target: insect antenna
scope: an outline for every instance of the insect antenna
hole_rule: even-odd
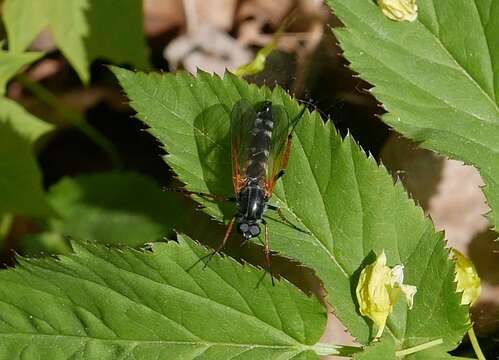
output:
[[[293,121],[291,125],[291,129],[288,136],[288,139],[290,135],[291,137],[293,133],[294,132],[296,127],[303,116],[303,115],[307,109],[306,106],[303,106],[302,110],[301,110],[299,115]]]
[[[304,106],[301,111],[300,113],[292,123],[291,125],[291,129],[287,137],[287,144],[286,144],[282,163],[282,167],[276,175],[272,180],[273,184],[274,183],[285,174],[287,167],[288,162],[292,144],[293,134],[294,131],[299,122],[303,116],[307,108]]]
[[[324,119],[327,119],[331,117],[324,111],[319,108],[317,104],[311,101],[308,100],[294,99],[298,102],[307,105],[311,106],[313,109],[313,111],[317,111]]]

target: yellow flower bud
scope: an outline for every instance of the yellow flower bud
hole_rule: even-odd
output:
[[[417,7],[416,0],[378,0],[378,4],[384,14],[389,18],[398,21],[415,21],[417,17]]]
[[[452,257],[455,263],[456,276],[455,280],[457,283],[457,291],[462,293],[461,305],[469,304],[472,305],[478,298],[481,292],[481,281],[472,262],[461,253],[455,249],[451,249]]]
[[[367,266],[362,270],[356,290],[357,299],[359,304],[361,314],[368,317],[375,323],[378,328],[376,339],[382,335],[388,317],[401,294],[405,296],[409,308],[412,308],[413,302],[413,298],[418,289],[414,286],[402,284],[403,280],[403,265],[397,265],[392,269],[386,265],[386,256],[384,250],[374,263]]]

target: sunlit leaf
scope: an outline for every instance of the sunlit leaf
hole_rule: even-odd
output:
[[[159,241],[163,237],[172,233],[174,225],[173,221],[175,212],[182,208],[181,204],[162,190],[156,182],[146,176],[130,172],[111,172],[81,175],[74,178],[66,177],[52,187],[48,195],[51,205],[61,214],[60,218],[52,220],[50,229],[64,235],[110,244],[120,244],[134,247],[149,242]]]
[[[367,343],[373,336],[371,322],[360,315],[354,297],[360,269],[374,260],[373,255],[384,249],[391,267],[399,263],[405,266],[405,282],[418,287],[411,312],[404,303],[397,303],[387,322],[387,332],[403,347],[443,337],[444,343],[438,348],[443,351],[453,349],[461,339],[467,328],[467,309],[461,306],[454,281],[454,268],[440,233],[436,234],[432,224],[407,196],[400,184],[394,185],[390,176],[360,149],[351,138],[341,139],[330,122],[324,124],[318,114],[306,112],[296,131],[287,174],[279,183],[272,200],[284,209],[287,216],[305,231],[298,231],[284,224],[271,211],[267,211],[270,233],[271,248],[312,268],[322,280],[335,313],[361,343]],[[176,75],[144,74],[113,68],[139,117],[150,126],[150,132],[160,140],[167,150],[166,160],[190,189],[222,194],[231,194],[230,148],[228,134],[230,113],[236,102],[243,98],[253,104],[269,98],[276,105],[282,106],[290,118],[295,118],[301,112],[298,104],[279,88],[272,92],[265,88],[257,88],[232,75],[228,75],[223,79],[202,73],[195,78],[182,73]],[[210,213],[219,218],[234,216],[234,209],[208,205]]]
[[[73,242],[74,255],[36,260],[20,259],[15,269],[0,271],[0,359],[110,359],[232,359],[319,359],[310,349],[317,342],[325,328],[326,318],[325,309],[316,299],[308,297],[289,283],[281,280],[273,287],[268,276],[262,279],[264,271],[216,255],[205,269],[203,259],[210,252],[182,236],[178,242],[152,244],[151,251],[117,250],[94,244]]]
[[[0,215],[7,213],[19,214],[43,217],[54,215],[53,211],[48,204],[42,185],[42,179],[40,171],[33,153],[31,143],[25,138],[15,131],[10,124],[0,120]]]
[[[34,141],[42,135],[52,130],[54,126],[38,118],[27,111],[19,104],[12,100],[4,97],[0,97],[0,118],[2,119],[9,120],[11,126],[22,135],[32,141]]]
[[[42,53],[35,52],[17,53],[11,53],[0,49],[0,95],[4,95],[6,86],[9,80],[18,72],[25,66],[35,61],[41,57]]]
[[[398,23],[387,19],[371,0],[328,0],[329,4],[345,26],[334,30],[353,69],[375,86],[372,92],[389,112],[383,117],[384,121],[406,136],[418,142],[422,146],[439,152],[452,158],[462,160],[477,167],[486,183],[483,189],[492,210],[489,217],[495,226],[499,227],[499,43],[499,0],[418,0],[418,19],[412,23]]]
[[[354,360],[396,360],[397,358],[395,355],[395,345],[393,339],[387,338],[389,337],[384,337],[382,340],[365,347],[363,351],[356,354],[353,357]]]
[[[110,0],[10,0],[6,0],[3,5],[3,15],[8,37],[9,50],[16,53],[24,51],[41,31],[48,27],[52,33],[56,44],[75,69],[81,79],[85,82],[89,82],[89,66],[92,61],[99,58],[119,63],[128,63],[140,68],[147,68],[147,52],[143,30],[142,0],[122,0],[118,2]]]
[[[46,231],[44,232],[29,234],[23,237],[20,241],[18,248],[22,249],[23,256],[37,256],[53,254],[67,254],[71,252],[71,247],[68,241],[68,237],[59,232],[51,231]]]

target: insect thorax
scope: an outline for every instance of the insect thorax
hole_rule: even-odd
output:
[[[239,217],[240,221],[244,221],[252,223],[259,222],[261,219],[266,208],[267,203],[267,199],[264,191],[260,185],[255,183],[250,183],[242,189],[238,197],[239,213]]]

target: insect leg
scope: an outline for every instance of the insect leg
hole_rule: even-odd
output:
[[[204,268],[206,267],[211,260],[215,254],[219,253],[225,246],[230,235],[232,231],[234,223],[235,223],[236,217],[234,216],[230,222],[228,226],[224,237],[221,243],[217,248],[217,249],[210,254],[204,266]]]
[[[271,210],[276,211],[279,216],[284,223],[296,230],[302,232],[309,234],[311,234],[309,232],[300,228],[287,219],[281,209],[281,208],[274,206],[269,204],[268,206],[267,204],[267,208]]]
[[[275,182],[283,176],[285,175],[286,171],[287,170],[280,170],[278,174],[275,177],[274,182]]]
[[[288,139],[285,152],[283,158],[282,168],[276,177],[276,180],[282,176],[283,176],[287,168],[289,159],[290,152],[292,144],[292,137],[293,139],[292,132],[288,135]]]
[[[274,278],[272,273],[270,253],[269,242],[268,238],[269,238],[268,230],[268,226],[266,222],[264,221],[263,220],[264,228],[264,250],[267,267],[271,278],[272,285],[275,286]]]
[[[216,201],[226,201],[235,202],[237,198],[233,197],[227,197],[220,195],[211,194],[207,193],[192,191],[182,188],[163,188],[164,191],[173,192],[177,192],[189,195],[195,195],[206,198],[212,199]]]

